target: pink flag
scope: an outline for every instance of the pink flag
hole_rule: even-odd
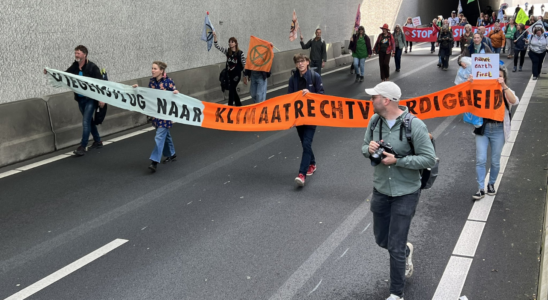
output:
[[[298,34],[299,26],[295,10],[294,9],[292,20],[289,39],[291,41],[293,41],[298,38]]]
[[[360,25],[361,19],[361,13],[360,9],[361,3],[360,5],[359,3],[358,8],[355,20],[354,30],[357,32]]]

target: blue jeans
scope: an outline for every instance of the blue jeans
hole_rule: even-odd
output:
[[[251,72],[250,81],[250,95],[254,103],[259,103],[265,101],[266,97],[267,87],[267,79],[264,79],[262,73],[260,72],[253,71]]]
[[[315,134],[316,126],[310,125],[303,125],[301,126],[296,126],[297,131],[302,145],[303,150],[299,173],[306,175],[309,165],[316,165],[315,157],[312,150],[312,145],[314,134]]]
[[[487,123],[484,134],[484,136],[476,135],[476,164],[477,180],[479,189],[484,189],[485,186],[486,165],[488,150],[488,146],[491,145],[491,158],[490,175],[488,183],[490,184],[494,184],[497,178],[500,168],[500,160],[502,151],[505,141],[503,123]]]
[[[150,157],[150,160],[156,162],[160,162],[162,155],[166,157],[172,156],[175,154],[175,150],[172,138],[170,132],[169,128],[158,127],[156,130],[155,142],[156,144],[154,149]]]
[[[410,227],[421,193],[420,189],[410,194],[394,197],[383,194],[374,189],[370,207],[374,219],[373,229],[376,242],[379,246],[388,250],[390,257],[390,293],[402,297],[405,285],[405,278],[406,258],[409,254],[409,250],[406,244]]]
[[[98,132],[97,127],[93,122],[94,113],[99,103],[95,100],[87,97],[78,97],[78,103],[79,109],[82,114],[83,118],[83,130],[81,142],[81,147],[87,147],[90,133],[91,133],[95,142],[100,142],[101,140],[100,136]]]
[[[494,48],[493,46],[493,52],[495,53],[499,53],[500,55],[501,51],[501,48]]]
[[[397,47],[395,53],[395,60],[396,70],[400,70],[401,64],[402,48]]]
[[[365,62],[366,58],[361,58],[353,57],[353,63],[355,71],[356,71],[356,75],[364,76],[364,70]]]

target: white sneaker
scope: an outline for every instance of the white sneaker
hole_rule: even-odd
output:
[[[385,299],[388,300],[404,300],[404,298],[403,297],[399,297],[393,294],[391,294],[389,298]]]
[[[413,270],[413,266],[412,260],[413,250],[413,246],[412,244],[408,242],[407,245],[410,251],[409,254],[410,255],[406,257],[406,264],[405,275],[406,279],[410,278],[412,276],[414,268]]]

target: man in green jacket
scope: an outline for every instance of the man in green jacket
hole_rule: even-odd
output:
[[[386,300],[403,300],[405,279],[410,277],[413,272],[412,258],[413,252],[413,245],[407,242],[408,233],[420,196],[421,179],[419,170],[433,167],[436,161],[434,149],[426,126],[418,117],[411,120],[411,135],[414,148],[413,153],[405,135],[405,127],[402,123],[408,113],[407,107],[398,105],[401,95],[401,90],[395,83],[387,81],[379,84],[371,89],[365,89],[366,93],[372,96],[372,102],[375,114],[371,119],[365,135],[362,152],[366,158],[370,158],[379,148],[379,142],[389,143],[398,155],[384,152],[380,163],[375,166],[374,175],[374,188],[370,206],[373,216],[374,224],[373,228],[376,242],[379,246],[388,250],[390,255],[390,297]],[[372,132],[371,128],[372,124],[376,124]]]

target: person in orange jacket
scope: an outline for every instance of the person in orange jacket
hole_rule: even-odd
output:
[[[494,30],[491,31],[488,36],[491,40],[492,46],[495,54],[496,53],[500,53],[502,48],[504,48],[506,39],[504,32],[500,29],[500,25],[497,21],[494,26]]]

